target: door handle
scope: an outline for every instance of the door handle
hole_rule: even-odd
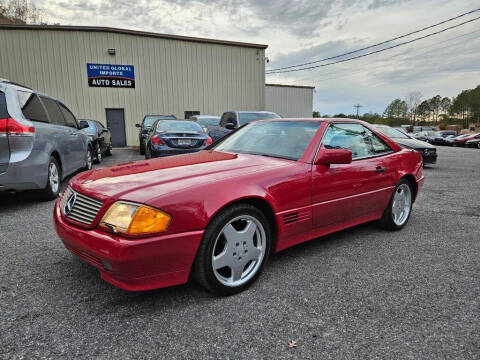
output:
[[[376,173],[381,173],[386,172],[387,168],[379,166],[378,165],[374,171]]]

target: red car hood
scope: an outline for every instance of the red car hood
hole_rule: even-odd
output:
[[[248,173],[263,172],[278,167],[288,166],[292,161],[245,154],[235,154],[212,151],[201,151],[201,152],[170,157],[130,162],[82,173],[73,179],[72,184],[75,190],[101,200],[112,199],[116,200],[120,199],[143,203],[147,203],[154,198],[189,188],[198,185],[236,177]]]

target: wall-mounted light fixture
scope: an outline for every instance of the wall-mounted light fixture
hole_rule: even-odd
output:
[[[115,55],[116,53],[116,52],[115,48],[109,48],[107,51],[109,55]]]

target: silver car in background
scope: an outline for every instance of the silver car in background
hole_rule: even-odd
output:
[[[4,80],[0,80],[0,190],[18,191],[36,189],[40,190],[44,198],[49,199],[55,198],[59,193],[61,182],[65,177],[82,168],[90,169],[92,165],[92,155],[91,150],[88,146],[88,136],[82,132],[75,117],[69,109],[59,101],[49,96],[37,92],[29,88]]]

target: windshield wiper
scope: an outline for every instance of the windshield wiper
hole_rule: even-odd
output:
[[[296,161],[296,159],[289,157],[277,155],[261,153],[253,153],[249,152],[246,154],[257,155],[273,158],[277,158],[289,160]]]

